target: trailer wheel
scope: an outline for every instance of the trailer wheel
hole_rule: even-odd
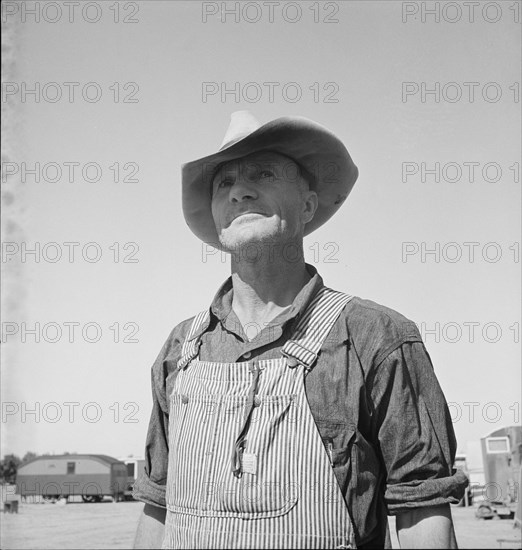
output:
[[[102,498],[101,496],[97,495],[82,495],[82,498],[83,502],[88,503],[97,503],[101,502]]]
[[[492,507],[487,504],[481,504],[478,508],[475,514],[478,519],[490,520],[495,516],[495,512],[492,508]]]

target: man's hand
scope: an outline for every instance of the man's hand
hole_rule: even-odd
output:
[[[165,509],[147,504],[145,505],[139,521],[134,544],[134,549],[159,549],[162,545],[164,534],[164,528],[166,513]]]
[[[396,521],[397,534],[401,548],[417,548],[421,549],[434,548],[438,548],[457,549],[457,546],[449,504],[439,506],[418,508],[410,511],[403,512],[397,516]]]

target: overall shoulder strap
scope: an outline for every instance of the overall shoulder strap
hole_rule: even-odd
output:
[[[281,353],[288,358],[293,358],[304,365],[308,369],[312,368],[319,352],[328,334],[337,320],[343,309],[353,296],[324,287],[314,297],[302,316],[297,325],[292,339],[286,342]]]
[[[210,315],[210,311],[207,309],[196,315],[193,321],[190,329],[183,343],[181,357],[178,362],[177,368],[181,370],[187,366],[189,362],[197,356],[199,352],[200,339],[197,336],[201,327],[208,322]]]

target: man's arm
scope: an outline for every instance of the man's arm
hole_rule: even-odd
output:
[[[166,379],[177,366],[177,360],[181,351],[180,324],[170,334],[151,368],[151,380],[153,403],[147,434],[145,446],[145,467],[140,473],[133,485],[133,496],[136,500],[143,501],[145,505],[139,519],[133,548],[140,549],[161,548],[164,536],[166,511],[165,507],[166,485],[168,474],[168,428],[169,424]]]
[[[139,521],[134,544],[134,549],[159,549],[162,545],[164,534],[164,529],[166,510],[162,508],[148,504],[145,505]]]
[[[456,450],[456,442],[451,415],[428,354],[422,342],[411,341],[405,343],[391,353],[379,366],[379,376],[375,377],[372,400],[375,408],[375,421],[378,431],[378,440],[386,475],[385,500],[388,514],[397,516],[397,532],[401,548],[457,548],[449,504],[460,502],[468,481],[463,472],[452,468]]]
[[[432,548],[437,548],[458,549],[456,541],[451,514],[450,505],[445,503],[445,505],[412,509],[411,511],[405,511],[397,515],[396,522],[396,526],[397,534],[401,548],[417,548],[421,549]]]

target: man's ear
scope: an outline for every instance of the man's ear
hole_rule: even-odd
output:
[[[312,191],[306,191],[303,195],[303,219],[304,223],[310,222],[313,218],[318,207],[318,197],[316,192]]]

